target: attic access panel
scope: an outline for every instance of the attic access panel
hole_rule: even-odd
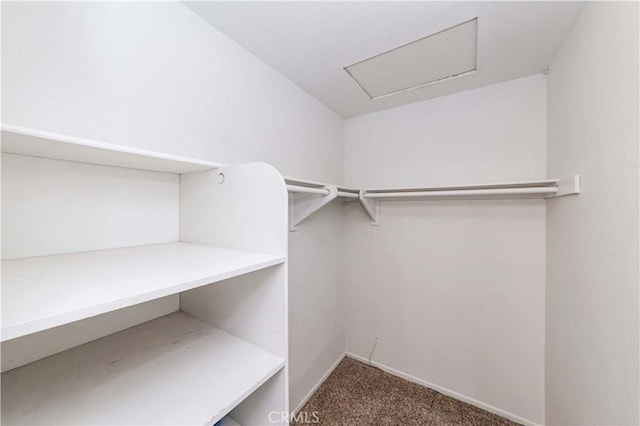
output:
[[[388,51],[344,68],[348,73],[371,99],[375,99],[389,96],[465,75],[474,72],[477,68],[477,32],[478,18],[470,20]]]

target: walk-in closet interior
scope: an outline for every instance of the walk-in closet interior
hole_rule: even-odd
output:
[[[48,2],[1,1],[1,142],[2,150],[1,425],[466,425],[640,425],[640,421],[639,2],[268,1]]]

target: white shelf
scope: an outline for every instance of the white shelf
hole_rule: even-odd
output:
[[[162,244],[48,256],[26,258],[2,261],[2,341],[26,335],[136,304],[170,295],[254,271],[284,262],[285,256],[273,255],[177,242]]]
[[[2,152],[39,157],[111,166],[172,173],[184,173],[219,168],[221,164],[132,148],[43,131],[5,124],[2,124]]]
[[[284,360],[247,342],[181,312],[177,312],[10,371],[2,375],[2,424],[130,424],[140,425],[211,424],[221,419],[232,409],[284,366]]]

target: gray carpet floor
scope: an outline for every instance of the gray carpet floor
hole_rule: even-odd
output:
[[[518,424],[511,421],[435,391],[389,374],[379,369],[346,357],[302,408],[295,424],[316,424],[328,426],[382,425],[477,426],[514,426]]]

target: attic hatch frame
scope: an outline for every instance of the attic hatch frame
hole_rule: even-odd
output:
[[[478,70],[478,32],[479,18],[477,16],[462,22],[448,27],[436,32],[388,50],[344,67],[343,69],[369,99],[374,100],[381,99],[404,93],[465,76],[473,74]],[[450,74],[431,80],[377,95],[372,95],[358,79],[350,69],[371,61],[402,50],[423,42],[450,31],[466,25],[475,21],[475,26],[473,48],[474,52],[473,57],[473,67],[469,69],[455,71]]]

